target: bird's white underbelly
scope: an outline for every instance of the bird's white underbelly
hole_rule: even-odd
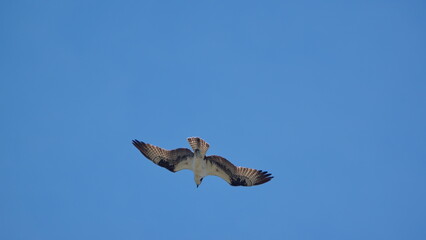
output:
[[[207,175],[206,168],[206,162],[201,158],[197,158],[195,156],[192,162],[192,167],[194,174],[198,176],[203,177]]]

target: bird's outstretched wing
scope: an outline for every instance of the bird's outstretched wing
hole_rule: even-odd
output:
[[[172,172],[176,172],[185,169],[192,169],[192,167],[189,160],[192,159],[193,155],[194,155],[192,151],[186,148],[180,148],[172,150],[168,150],[149,144],[137,140],[133,140],[133,145],[147,158],[152,161],[156,164],[167,169]]]
[[[205,158],[207,162],[207,169],[208,175],[214,175],[220,177],[226,181],[233,186],[252,186],[262,184],[269,181],[274,177],[271,174],[265,171],[248,168],[242,167],[238,167],[234,165],[223,157],[212,155]]]

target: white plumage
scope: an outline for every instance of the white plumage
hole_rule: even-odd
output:
[[[197,137],[191,137],[187,139],[194,152],[186,148],[180,148],[172,150],[166,150],[162,148],[136,140],[133,140],[133,145],[140,150],[143,155],[156,164],[169,170],[172,172],[176,172],[184,169],[188,169],[194,171],[194,180],[197,186],[199,186],[205,176],[212,175],[220,177],[233,186],[250,186],[262,184],[270,181],[273,177],[268,172],[254,169],[236,166],[224,158],[216,155],[206,156],[206,153],[210,145],[202,139]]]

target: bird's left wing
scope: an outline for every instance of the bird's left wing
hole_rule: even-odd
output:
[[[185,169],[192,169],[190,161],[194,155],[192,151],[186,148],[180,148],[172,150],[168,150],[149,144],[137,140],[133,140],[133,145],[147,158],[152,161],[156,164],[167,169],[172,172],[176,172]]]

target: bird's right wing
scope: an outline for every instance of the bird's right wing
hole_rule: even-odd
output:
[[[233,186],[252,186],[262,184],[269,181],[274,177],[271,174],[265,171],[248,168],[242,167],[238,167],[234,165],[223,157],[212,155],[213,156],[208,156],[204,159],[207,161],[207,169],[208,175],[214,175],[220,177],[226,181]]]

